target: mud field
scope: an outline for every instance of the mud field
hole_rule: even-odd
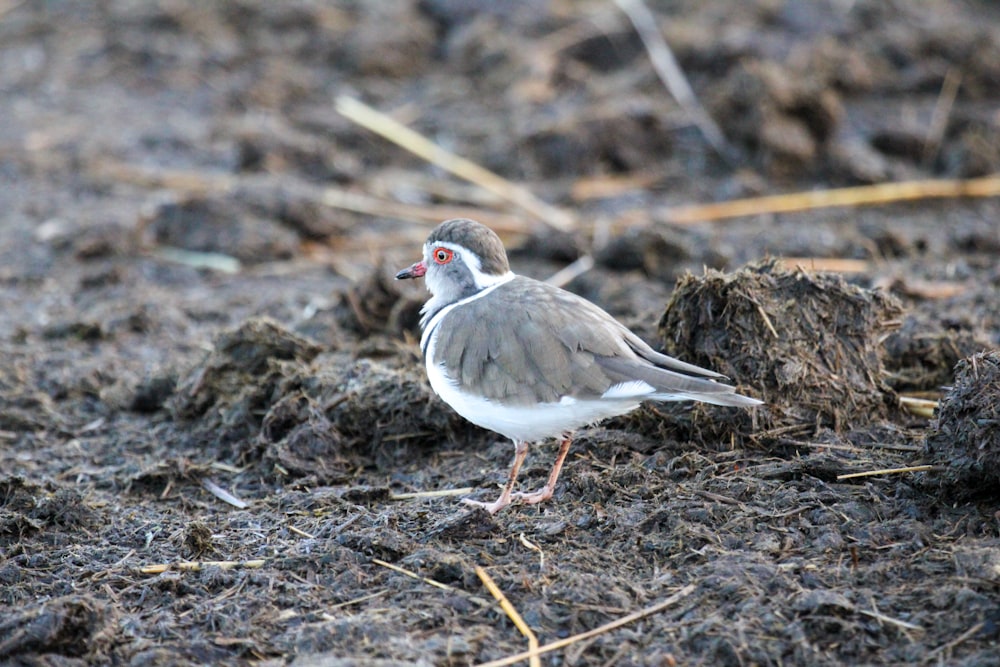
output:
[[[1000,8],[988,1],[648,2],[699,102],[726,137],[720,151],[665,88],[629,18],[615,2],[407,0],[370,2],[6,1],[0,11],[0,663],[20,665],[131,664],[472,665],[517,655],[529,644],[475,572],[481,566],[543,644],[568,639],[539,665],[1000,664],[1000,200],[988,177],[1000,171]],[[605,307],[658,348],[724,373],[767,405],[750,411],[699,405],[653,405],[579,433],[552,502],[490,514],[460,504],[463,495],[492,500],[513,456],[509,441],[466,424],[430,392],[419,356],[416,322],[424,286],[394,283],[437,220],[475,216],[503,235],[516,271],[544,279],[593,257],[565,285]],[[681,223],[685,205],[920,179],[980,179],[995,196],[933,197],[861,207],[829,207]],[[519,184],[564,215],[533,212],[429,164],[336,111],[345,98],[361,100],[456,154]],[[543,484],[556,449],[548,443],[533,447],[519,481],[528,491]],[[901,395],[942,401],[933,418],[901,405]],[[607,631],[575,637],[642,610],[650,612]]]

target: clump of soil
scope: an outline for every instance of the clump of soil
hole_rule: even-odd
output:
[[[393,366],[344,353],[319,356],[312,364],[302,365],[288,374],[274,393],[275,401],[263,417],[260,440],[265,446],[265,460],[278,464],[292,477],[307,477],[318,483],[343,482],[359,467],[373,465],[390,471],[408,446],[425,447],[460,438],[474,428],[449,408],[430,390],[415,357]]]
[[[760,398],[768,404],[757,428],[788,431],[792,427],[848,429],[879,422],[888,416],[895,396],[884,380],[881,346],[884,336],[895,327],[902,308],[892,295],[849,285],[841,276],[785,270],[769,259],[730,274],[710,270],[703,276],[687,275],[680,280],[659,323],[659,334],[668,353],[716,370],[737,381],[744,392]]]
[[[754,61],[733,69],[716,91],[713,107],[716,118],[720,118],[732,137],[761,157],[767,168],[776,174],[787,175],[819,162],[816,158],[826,147],[826,143],[835,131],[843,112],[838,94],[833,86],[813,69],[793,72],[787,66],[770,61]]]
[[[386,363],[360,356],[366,348],[321,354],[318,346],[267,319],[255,318],[218,336],[214,349],[201,364],[188,374],[170,405],[174,418],[191,423],[194,431],[216,443],[236,445],[233,452],[221,451],[216,456],[236,456],[243,462],[264,462],[271,473],[303,479],[303,483],[329,484],[347,481],[362,467],[392,468],[401,448],[426,446],[461,436],[473,428],[452,411],[430,390],[416,356],[402,345]],[[145,472],[133,482],[146,484],[150,476],[175,478],[171,471]]]
[[[401,289],[399,283],[391,276],[391,272],[383,263],[369,272],[357,283],[340,295],[335,310],[337,321],[344,329],[358,336],[363,337],[375,333],[388,333],[399,336],[405,331],[418,332],[419,312],[426,295],[416,296]]]
[[[35,656],[34,660],[29,659],[24,664],[73,664],[68,658],[76,657],[81,658],[95,651],[99,632],[113,617],[107,604],[86,596],[71,595],[50,600],[42,606],[9,613],[0,622],[0,659],[20,655]],[[43,659],[39,659],[39,655],[53,655],[51,663]]]
[[[222,442],[232,442],[256,435],[263,415],[275,399],[274,392],[277,385],[293,368],[316,357],[321,350],[318,346],[290,332],[271,320],[254,318],[220,334],[216,339],[212,352],[181,381],[176,394],[168,403],[174,417],[183,421],[199,420],[200,431],[213,433],[214,438]]]
[[[93,513],[76,490],[68,488],[51,489],[29,482],[21,477],[14,476],[0,479],[0,547],[17,542],[24,536],[42,531],[47,527],[52,526],[74,529],[83,529],[93,522]]]
[[[159,204],[143,222],[147,233],[155,243],[200,252],[213,252],[233,255],[243,262],[254,263],[290,258],[295,255],[299,238],[293,231],[264,218],[257,217],[247,210],[245,205],[231,198],[191,198],[180,201],[166,201]]]
[[[926,453],[931,461],[945,466],[945,470],[931,478],[939,480],[944,488],[960,497],[996,496],[1000,477],[1000,351],[995,350],[971,356],[958,362],[954,384],[940,402],[938,418],[932,425],[926,437]]]
[[[905,318],[899,330],[892,333],[885,341],[885,364],[891,375],[888,380],[895,390],[935,390],[951,381],[956,364],[961,360],[990,346],[984,331],[958,327],[947,328],[927,317],[917,317],[911,314]]]

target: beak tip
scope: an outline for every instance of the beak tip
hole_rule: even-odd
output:
[[[426,273],[426,269],[422,262],[418,262],[400,271],[395,276],[395,280],[410,279],[417,278],[422,276]]]

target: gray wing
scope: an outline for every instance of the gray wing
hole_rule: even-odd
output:
[[[658,353],[600,308],[580,297],[542,282],[519,276],[509,283],[502,294],[496,291],[456,308],[440,323],[435,348],[435,361],[444,363],[448,374],[462,386],[488,398],[510,404],[559,401],[564,395],[579,398],[598,398],[614,385],[639,380],[646,382],[664,396],[716,402],[708,395],[734,397],[733,388],[710,379],[721,375]],[[510,299],[519,304],[532,303],[532,308],[510,307]],[[502,297],[505,306],[497,307]]]
[[[596,335],[598,328],[592,314],[585,311],[574,313],[580,306],[573,294],[527,278],[517,277],[505,286],[504,307],[498,307],[501,294],[497,291],[457,307],[440,322],[435,344],[435,361],[445,364],[447,374],[462,386],[488,398],[510,404],[528,405],[537,402],[554,402],[567,395],[600,395],[613,383],[601,367],[594,363],[595,355],[620,353],[624,346],[620,340],[603,341]],[[528,308],[518,306],[528,302],[545,306]],[[511,308],[508,299],[514,299],[515,307]],[[546,318],[544,322],[539,319],[542,313]]]

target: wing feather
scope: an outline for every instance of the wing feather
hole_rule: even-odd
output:
[[[600,308],[582,298],[542,282],[519,276],[505,286],[506,293],[497,290],[457,307],[440,321],[435,348],[436,362],[445,364],[446,372],[464,388],[473,388],[486,398],[511,405],[527,405],[539,402],[556,402],[566,396],[597,399],[615,384],[640,380],[651,385],[662,400],[670,396],[741,405],[732,387],[713,380],[724,376],[657,352]],[[508,301],[513,297],[521,307],[511,308]]]

